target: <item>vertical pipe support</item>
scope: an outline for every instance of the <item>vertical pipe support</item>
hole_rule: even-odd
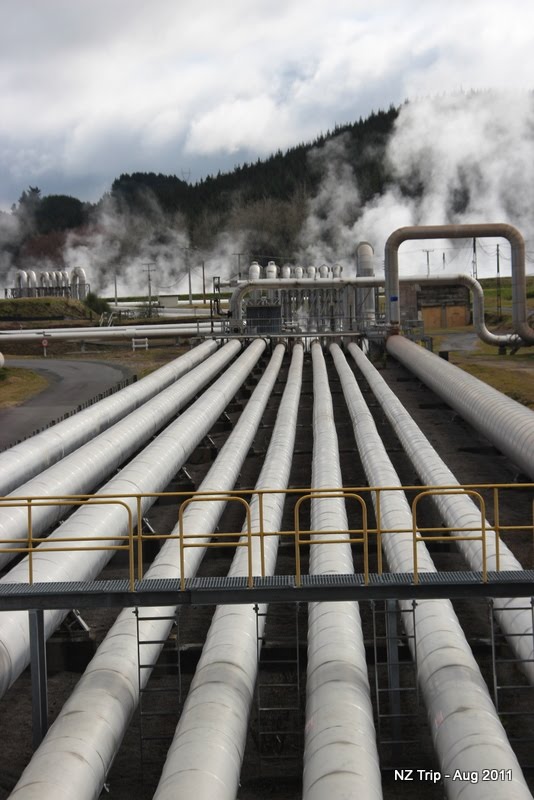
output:
[[[29,628],[31,676],[32,698],[32,743],[34,751],[38,748],[46,734],[48,729],[48,698],[47,675],[46,646],[44,627],[44,613],[42,609],[32,609],[28,611]]]

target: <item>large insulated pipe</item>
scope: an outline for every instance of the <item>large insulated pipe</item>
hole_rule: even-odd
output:
[[[32,437],[0,453],[0,496],[7,494],[17,487],[87,442],[164,389],[204,360],[218,348],[215,341],[209,340],[133,384]]]
[[[266,346],[264,339],[257,339],[246,350],[204,394],[114,478],[101,488],[101,494],[114,496],[135,493],[144,494],[161,491],[165,488],[215,422],[240,386],[258,361]],[[70,552],[52,552],[48,544],[57,538],[89,539],[101,537],[100,546],[117,544],[117,536],[126,536],[128,532],[128,518],[123,505],[108,505],[89,504],[74,514],[51,534],[44,549],[42,544],[32,555],[34,582],[69,581],[89,580],[99,573],[112,556],[113,550],[77,551],[77,541],[72,541]],[[29,633],[27,612],[16,612],[4,612],[0,617],[0,695],[1,697],[29,662]],[[28,559],[25,558],[0,580],[5,583],[28,583]],[[45,636],[49,636],[65,616],[66,611],[47,611],[44,616]],[[125,498],[122,502],[126,504],[135,520],[137,513],[136,498]],[[156,497],[143,497],[140,511],[144,515],[155,501]],[[86,541],[79,541],[79,547],[87,547]]]
[[[139,699],[138,628],[133,609],[124,609],[106,636],[84,674],[20,778],[11,796],[20,800],[72,800],[95,800],[99,797],[106,777]],[[284,351],[283,346],[279,345],[236,425],[199,488],[200,492],[219,494],[232,490],[260,423],[280,367]],[[183,514],[183,532],[194,532],[196,546],[184,550],[185,577],[195,576],[207,543],[227,503],[222,500],[191,503]],[[155,664],[172,626],[172,618],[177,608],[169,607],[150,607],[139,611],[139,632],[143,662],[147,666]],[[180,578],[180,545],[178,540],[168,540],[144,576],[148,579]],[[203,771],[210,772],[213,752],[202,763]],[[147,668],[140,674],[143,689],[151,671]],[[172,535],[179,535],[179,524],[173,529]]]
[[[387,417],[423,484],[430,486],[452,486],[459,485],[455,475],[451,472],[382,377],[356,344],[352,343],[348,347],[349,351]],[[531,609],[525,607],[524,598],[499,599],[494,600],[494,610],[499,623],[530,682],[534,684],[534,640]],[[485,520],[486,562],[484,566],[481,541],[475,539],[455,542],[473,571],[482,571],[486,565],[489,570],[517,571],[523,568],[503,540],[499,541],[499,562],[497,562],[497,546],[496,535],[490,523]],[[432,497],[447,527],[452,530],[466,528],[473,529],[468,535],[474,537],[480,535],[481,521],[481,510],[469,495],[462,494],[440,494]]]
[[[390,235],[385,246],[386,315],[386,322],[392,333],[398,332],[400,327],[399,279],[398,250],[401,244],[408,240],[451,239],[485,237],[501,237],[507,239],[511,246],[512,298],[512,317],[514,330],[525,344],[534,345],[534,331],[527,321],[525,261],[525,243],[519,231],[513,226],[503,223],[488,224],[419,226],[399,228]]]
[[[250,604],[217,607],[203,650],[154,798],[162,800],[193,796],[203,800],[233,800],[238,796],[240,774],[258,665],[258,644],[262,641],[267,609],[265,603],[257,608]],[[303,348],[299,343],[294,349],[286,386],[265,460],[255,489],[285,489],[289,479],[296,428],[302,376]],[[263,531],[275,533],[280,530],[285,496],[281,494],[266,494],[263,499]],[[274,572],[278,547],[278,535],[264,537],[264,575],[270,575]],[[248,553],[242,546],[237,550],[228,577],[248,576]],[[253,538],[252,569],[254,575],[262,574],[261,544],[258,538]],[[251,531],[261,530],[258,497],[251,502]]]
[[[427,710],[429,724],[442,775],[451,777],[444,779],[447,797],[456,800],[488,800],[488,790],[483,781],[472,783],[454,779],[454,775],[465,772],[481,776],[486,769],[503,770],[510,780],[493,782],[490,793],[493,800],[523,800],[531,797],[519,764],[501,724],[485,683],[450,602],[446,600],[419,600],[414,610],[410,601],[399,601],[412,654],[416,659],[418,679]],[[330,349],[339,375],[353,425],[358,450],[370,486],[401,487],[401,483],[392,465],[352,371],[339,347],[333,344]],[[412,514],[404,493],[398,489],[380,493],[380,520],[382,529],[412,529]],[[413,534],[395,532],[381,537],[390,570],[394,572],[413,572]],[[435,572],[435,567],[423,541],[418,546],[418,571]],[[372,498],[376,508],[376,495]]]
[[[349,797],[382,798],[381,779],[367,669],[364,643],[358,604],[354,602],[309,603],[307,689],[303,790],[303,800]],[[312,485],[315,490],[343,486],[339,460],[339,450],[328,378],[321,347],[316,341],[312,346],[314,400],[313,413],[313,438]],[[323,540],[333,533],[336,539],[349,539],[347,515],[344,498],[332,496],[312,499],[311,517],[312,541],[310,547],[310,574],[353,573],[351,546],[348,541],[334,544],[313,544],[314,540]]]
[[[13,493],[7,496],[5,505],[0,504],[0,567],[15,558],[16,553],[1,552],[6,548],[13,548],[13,544],[5,544],[6,540],[26,539],[28,535],[28,505],[20,500],[18,505],[9,505],[10,501],[17,503],[17,497],[45,498],[87,494],[102,483],[112,472],[116,470],[143,445],[175,417],[184,406],[236,356],[240,349],[240,343],[233,341],[141,406],[75,451],[16,489]],[[40,536],[72,508],[52,503],[40,505],[38,501],[31,506],[32,536]]]
[[[534,480],[534,412],[457,367],[402,336],[395,335],[388,338],[386,345],[389,354],[400,362],[490,441],[527,475]]]

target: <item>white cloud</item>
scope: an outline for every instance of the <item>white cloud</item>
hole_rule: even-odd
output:
[[[510,0],[505,9],[497,0],[452,0],[445,6],[437,0],[380,0],[372,4],[358,0],[267,0],[218,3],[213,0],[89,0],[20,0],[5,11],[0,36],[0,148],[1,204],[9,204],[25,185],[39,177],[46,193],[46,176],[59,182],[78,176],[80,196],[95,174],[110,181],[122,170],[142,169],[174,172],[178,164],[195,159],[195,169],[202,173],[202,158],[211,170],[216,155],[222,168],[234,166],[224,155],[267,153],[310,138],[324,130],[409,97],[472,87],[522,87],[534,72],[534,52],[530,45],[534,8],[529,0]]]

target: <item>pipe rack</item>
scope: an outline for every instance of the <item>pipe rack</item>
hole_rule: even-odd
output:
[[[510,770],[511,781],[493,783],[491,789],[492,800],[525,800],[532,798],[517,760],[492,702],[485,682],[449,600],[419,600],[412,618],[410,601],[399,601],[409,639],[409,645],[417,666],[418,681],[425,701],[429,724],[442,775],[453,776],[456,770],[470,770],[479,776],[490,765],[496,769]],[[330,348],[342,385],[352,422],[358,450],[370,485],[392,487],[401,485],[352,371],[338,345],[333,344]],[[380,516],[383,528],[395,530],[412,527],[412,515],[405,495],[399,491],[381,492]],[[411,532],[381,536],[390,569],[395,572],[413,572],[413,542]],[[487,800],[488,789],[482,782],[470,784],[450,779],[445,781],[447,796],[453,800]],[[423,541],[418,546],[418,569],[422,572],[437,571]]]
[[[351,797],[382,798],[381,779],[362,630],[358,604],[354,602],[323,603],[309,603],[307,690],[303,788],[303,800],[322,800],[326,797]],[[339,450],[327,373],[321,346],[316,342],[312,346],[314,402],[313,411],[313,435],[312,486],[318,491],[322,487],[343,486],[339,460]],[[348,540],[348,523],[344,498],[331,496],[312,498],[311,517],[312,541],[310,548],[310,574],[349,573],[354,571],[350,543],[324,544],[313,542],[334,531],[337,538]]]
[[[158,491],[166,486],[209,430],[265,350],[266,342],[261,338],[254,342],[199,399],[149,445],[125,468],[102,488],[101,493],[108,495]],[[113,550],[55,552],[44,550],[42,544],[33,554],[33,573],[35,582],[86,580],[98,574],[112,556]],[[60,538],[102,537],[101,545],[115,543],[109,532],[116,536],[126,535],[128,528],[128,519],[123,506],[110,506],[88,505],[76,512],[49,537],[48,541]],[[27,665],[29,658],[29,640],[28,615],[23,612],[7,612],[0,617],[0,697]],[[6,583],[28,583],[28,565],[26,557],[0,580]],[[44,614],[45,637],[49,636],[65,616],[66,611],[50,611]],[[154,498],[146,497],[142,506],[142,514],[154,503]],[[131,514],[136,514],[135,501],[129,501]]]

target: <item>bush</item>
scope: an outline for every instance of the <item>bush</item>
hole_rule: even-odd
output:
[[[107,301],[97,296],[95,293],[89,292],[85,298],[84,303],[89,309],[98,314],[106,313],[110,313],[110,307]]]

